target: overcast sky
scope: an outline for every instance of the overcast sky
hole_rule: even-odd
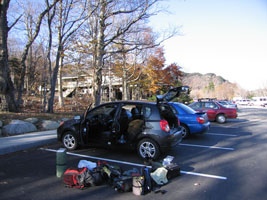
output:
[[[234,83],[238,83],[243,88],[249,90],[267,87],[267,0],[170,0],[163,3],[163,6],[169,6],[168,10],[172,13],[162,13],[152,18],[150,24],[156,31],[166,28],[170,25],[177,26],[181,26],[180,31],[182,35],[174,37],[163,43],[165,51],[166,63],[169,64],[174,62],[180,65],[185,72],[214,73],[223,77]]]

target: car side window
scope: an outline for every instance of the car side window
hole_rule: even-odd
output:
[[[218,106],[213,102],[206,102],[205,105],[205,109],[218,109]]]
[[[152,112],[152,111],[151,107],[145,106],[144,106],[142,110],[142,115],[143,113],[144,118],[149,118],[151,116]]]
[[[114,118],[117,107],[118,106],[113,104],[111,105],[107,105],[99,107],[95,109],[88,113],[88,116],[87,114],[86,119],[88,119],[96,117],[100,115],[105,115],[113,119]]]

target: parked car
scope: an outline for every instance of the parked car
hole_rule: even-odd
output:
[[[225,123],[227,118],[232,118],[230,119],[237,118],[237,110],[233,108],[227,108],[223,106],[216,101],[197,101],[199,102],[194,102],[188,106],[197,111],[206,111],[208,116],[208,119],[211,121],[216,121],[219,123]]]
[[[218,103],[219,103],[225,107],[228,108],[233,108],[237,109],[237,104],[232,103],[228,101],[218,101]]]
[[[174,109],[174,111],[176,115],[179,119],[181,128],[182,128],[182,134],[183,138],[189,137],[192,134],[200,134],[204,133],[208,131],[210,127],[210,123],[206,112],[200,111],[199,112],[194,110],[188,106],[185,105],[181,103],[173,102],[169,102],[169,103]]]
[[[252,104],[251,103],[249,99],[240,99],[242,100],[237,100],[236,104],[237,103],[239,105],[247,106]]]
[[[109,146],[124,147],[136,149],[140,157],[145,158],[149,157],[153,159],[158,158],[160,154],[166,151],[179,143],[182,139],[182,131],[179,125],[179,121],[168,102],[179,95],[181,91],[187,92],[189,87],[180,87],[171,89],[164,95],[157,96],[157,102],[135,101],[120,101],[101,104],[92,109],[88,108],[84,115],[75,117],[75,118],[61,123],[57,131],[57,137],[68,150],[74,150],[80,145],[91,143],[92,144],[100,144]]]
[[[267,97],[253,97],[251,101],[251,105],[254,106],[254,105],[257,106],[261,106],[265,107],[267,104]]]

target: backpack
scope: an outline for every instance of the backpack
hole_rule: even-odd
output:
[[[97,186],[102,184],[104,181],[104,177],[103,179],[104,174],[103,174],[104,172],[102,168],[100,167],[95,167],[97,168],[93,168],[90,172],[90,173],[93,178],[94,183],[93,184]]]
[[[87,186],[94,186],[95,184],[94,177],[91,175],[89,170],[85,167],[83,168],[68,168],[64,173],[63,177],[63,181],[66,187],[71,187],[78,188],[82,189]]]
[[[132,190],[133,184],[132,186],[133,180],[132,182],[132,177],[126,176],[121,176],[117,178],[114,178],[113,183],[113,189],[114,187],[115,191],[122,192],[130,192]]]
[[[120,167],[115,165],[105,164],[104,164],[102,168],[103,172],[103,174],[102,175],[104,180],[107,180],[108,184],[113,185],[115,179],[120,177],[122,173],[122,171]]]

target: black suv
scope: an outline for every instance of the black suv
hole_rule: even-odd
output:
[[[61,123],[57,131],[57,137],[59,141],[61,141],[68,150],[75,150],[79,145],[91,143],[96,144],[101,144],[111,146],[123,146],[130,147],[137,150],[138,154],[143,158],[149,157],[155,159],[163,152],[178,144],[182,139],[182,134],[178,119],[167,102],[176,97],[179,96],[180,92],[188,92],[188,87],[182,86],[183,87],[173,88],[166,94],[157,96],[157,103],[142,101],[119,101],[102,104],[92,109],[88,108],[83,116],[77,116],[70,120]]]

